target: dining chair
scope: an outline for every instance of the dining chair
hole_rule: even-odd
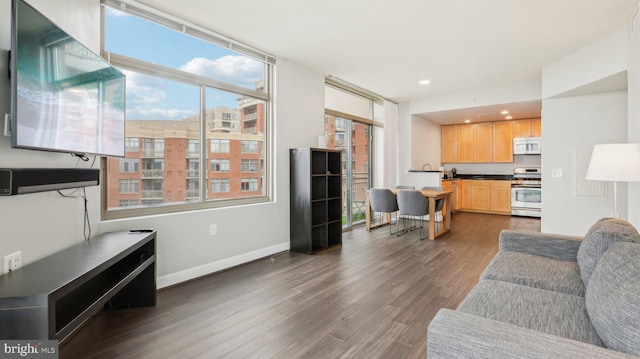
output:
[[[437,199],[435,204],[434,219],[434,220],[438,219],[437,214],[442,212],[444,206],[445,200],[444,198],[439,198],[441,199]],[[426,186],[421,188],[423,189],[421,190],[435,190],[442,191],[444,187],[434,187]],[[427,216],[427,220],[431,220],[431,217],[430,219],[428,214]]]
[[[389,189],[373,188],[369,191],[370,208],[373,212],[386,213],[392,214],[397,212],[399,208],[397,202],[396,197]],[[391,228],[391,222],[390,220],[389,227],[390,234],[393,234]],[[397,214],[396,216],[396,222],[398,221]]]
[[[404,189],[415,190],[415,187],[414,186],[406,185],[399,185],[395,186],[395,189]]]
[[[397,196],[397,201],[399,209],[398,215],[403,219],[413,219],[420,220],[419,230],[420,230],[419,238],[423,241],[422,234],[422,229],[424,225],[423,217],[429,213],[429,201],[420,191],[412,190],[407,190],[405,191],[398,191]],[[405,233],[406,231],[406,224],[405,226]],[[399,229],[395,232],[398,233]]]

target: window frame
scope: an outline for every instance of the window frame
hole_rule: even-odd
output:
[[[213,208],[220,208],[259,203],[272,202],[274,189],[274,168],[273,111],[274,77],[276,62],[275,57],[226,37],[157,10],[143,4],[114,0],[101,0],[101,57],[108,59],[111,64],[119,68],[200,87],[200,119],[201,132],[200,143],[201,147],[200,172],[200,201],[171,202],[148,207],[144,204],[134,207],[108,208],[107,185],[101,186],[101,214],[103,220],[108,220],[169,213],[175,213]],[[193,36],[205,42],[228,49],[263,63],[265,67],[264,90],[260,91],[246,88],[214,79],[188,73],[175,69],[147,62],[105,50],[105,23],[106,7],[110,7]],[[262,143],[262,151],[257,152],[263,165],[261,175],[263,190],[262,194],[245,197],[207,199],[207,192],[212,182],[208,175],[208,165],[214,157],[209,157],[207,144],[211,139],[206,137],[206,123],[204,116],[206,109],[205,97],[207,88],[231,92],[237,95],[264,101],[264,139]],[[108,176],[107,171],[108,165],[106,156],[101,159],[101,181],[106,184]],[[140,138],[138,150],[144,151],[144,139]],[[138,190],[143,191],[142,181]]]

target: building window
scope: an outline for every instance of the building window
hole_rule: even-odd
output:
[[[228,159],[212,159],[211,162],[211,172],[229,172],[230,168],[229,166],[230,162]]]
[[[127,137],[125,140],[125,151],[128,152],[138,152],[139,150],[139,138],[137,137]]]
[[[243,140],[242,142],[241,140],[241,153],[250,154],[254,154],[258,153],[258,141],[247,140]]]
[[[241,164],[241,171],[244,172],[257,172],[259,169],[259,163],[257,159],[242,159]]]
[[[137,173],[139,170],[139,160],[137,159],[133,159],[121,158],[119,162],[119,172],[122,173]]]
[[[213,178],[215,179],[211,179],[211,190],[212,192],[221,193],[225,193],[230,191],[230,180],[225,178]]]
[[[137,179],[120,179],[119,182],[119,193],[126,194],[134,193],[138,193],[139,189],[139,183]]]
[[[229,144],[229,140],[225,139],[211,139],[211,152],[214,153],[229,153],[230,149]]]
[[[244,191],[257,191],[258,189],[258,179],[256,178],[252,178],[248,179],[241,179],[241,190]]]
[[[269,200],[271,178],[269,149],[272,88],[270,83],[275,67],[275,58],[203,28],[193,28],[190,24],[175,17],[133,2],[118,0],[103,0],[103,55],[126,75],[126,162],[114,157],[105,159],[106,179],[104,209],[106,219],[261,202]],[[135,172],[137,162],[140,175],[136,198],[129,192],[115,191],[112,184],[128,178],[124,174]],[[211,173],[229,173],[236,177],[240,171],[251,173],[261,172],[263,177],[240,185],[238,178],[214,179]],[[137,200],[135,211],[126,209]],[[205,193],[197,193],[202,185]]]

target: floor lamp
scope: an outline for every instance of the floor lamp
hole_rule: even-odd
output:
[[[619,214],[617,206],[617,182],[629,182],[640,181],[640,144],[598,144],[594,146],[592,154],[586,175],[586,180],[612,181],[614,185],[614,208],[613,217],[618,218]]]

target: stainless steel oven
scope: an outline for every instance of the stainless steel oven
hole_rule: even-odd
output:
[[[535,217],[541,217],[541,192],[542,188],[540,167],[528,167],[524,168],[516,168],[514,171],[514,178],[511,187],[511,215]]]

